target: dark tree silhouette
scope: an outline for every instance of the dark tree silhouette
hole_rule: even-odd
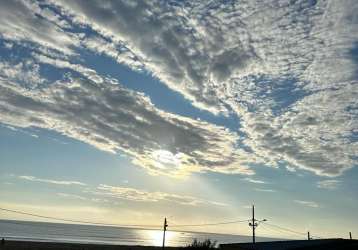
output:
[[[217,242],[209,239],[203,240],[205,241],[200,241],[196,239],[194,239],[192,243],[186,246],[187,249],[211,249],[216,248]]]

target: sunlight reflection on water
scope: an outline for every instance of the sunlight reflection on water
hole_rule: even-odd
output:
[[[158,246],[162,246],[163,240],[163,231],[155,230],[145,230],[141,233],[146,234],[141,236],[144,238],[147,238],[148,240],[151,244],[150,245]],[[178,245],[177,244],[179,240],[180,242],[180,234],[182,234],[178,232],[168,231],[167,230],[166,235],[165,245],[170,246]]]

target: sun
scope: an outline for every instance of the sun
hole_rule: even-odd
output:
[[[181,159],[183,156],[183,154],[181,153],[173,154],[172,152],[165,150],[157,150],[153,152],[153,158],[158,161],[163,168],[164,168],[165,165],[170,165],[179,166],[181,163]]]

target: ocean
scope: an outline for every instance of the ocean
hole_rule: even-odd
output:
[[[103,226],[68,224],[24,221],[8,220],[0,220],[0,238],[16,240],[33,241],[60,242],[85,243],[104,244],[136,245],[151,246],[161,246],[163,233],[161,230],[130,228],[126,228]],[[166,246],[185,246],[190,243],[195,239],[202,240],[207,239],[216,240],[218,244],[222,243],[251,242],[251,237],[247,236],[207,233],[171,231],[166,232]],[[273,239],[261,237],[257,237],[257,241],[268,241]]]

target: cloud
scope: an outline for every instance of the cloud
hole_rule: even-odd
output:
[[[332,190],[337,189],[341,182],[342,181],[336,180],[322,180],[317,183],[317,187],[319,188]]]
[[[57,193],[57,195],[63,198],[74,199],[74,200],[89,201],[99,203],[108,203],[117,204],[116,202],[112,202],[106,199],[103,199],[95,197],[85,197],[80,195],[65,193]]]
[[[261,180],[254,179],[250,178],[244,178],[245,181],[250,182],[256,184],[266,184],[266,182]]]
[[[227,204],[211,201],[205,200],[197,197],[182,195],[175,194],[162,192],[151,192],[134,188],[127,187],[113,186],[102,184],[97,187],[97,191],[89,191],[93,194],[98,195],[120,199],[139,202],[157,202],[164,201],[176,203],[183,205],[196,206],[203,205],[227,206]]]
[[[83,195],[68,193],[59,192],[57,195],[63,198],[83,201],[96,202],[118,204],[118,200],[124,200],[136,202],[164,202],[176,203],[181,205],[192,206],[202,206],[206,205],[221,206],[227,206],[229,205],[221,202],[207,200],[200,198],[187,195],[182,195],[157,191],[153,192],[135,188],[123,186],[113,186],[104,184],[100,184],[95,188],[88,186],[82,190]],[[78,182],[68,182],[38,179],[31,176],[19,176],[19,178],[33,181],[37,181],[55,184],[66,185],[72,185]]]
[[[32,89],[46,82],[46,80],[41,77],[39,71],[41,67],[30,59],[25,59],[20,62],[15,64],[4,61],[0,61],[0,80],[7,80],[12,82],[16,82],[16,84],[27,88]]]
[[[70,194],[66,193],[57,193],[57,195],[61,197],[73,199],[80,200],[87,200],[87,198],[79,195]]]
[[[74,54],[70,47],[78,42],[76,35],[67,33],[61,25],[66,27],[65,20],[56,20],[56,14],[48,9],[44,10],[40,7],[38,3],[18,0],[13,1],[11,0],[2,1],[0,12],[0,33],[2,38],[13,41],[36,43],[44,47],[62,52],[66,54]],[[45,17],[47,17],[53,20],[50,20]]]
[[[115,85],[83,78],[71,78],[65,82],[56,82],[45,88],[30,91],[0,80],[0,108],[1,112],[0,117],[2,122],[12,126],[23,127],[37,127],[55,130],[65,135],[87,143],[99,149],[113,153],[123,152],[132,157],[134,163],[145,168],[152,174],[164,174],[176,177],[183,177],[193,172],[202,172],[211,171],[227,173],[253,174],[253,171],[248,168],[244,164],[251,160],[249,154],[235,147],[238,135],[222,127],[193,119],[168,113],[155,108],[148,97],[143,94],[126,89],[119,85]]]
[[[263,189],[257,188],[254,190],[261,192],[276,192],[276,190],[270,189]]]
[[[64,69],[69,69],[73,71],[75,71],[79,73],[90,80],[96,83],[103,83],[104,79],[100,76],[99,76],[95,70],[87,68],[79,64],[73,64],[67,61],[56,58],[55,59],[44,55],[33,53],[33,57],[39,62],[44,64],[48,64],[57,68]]]
[[[8,129],[14,132],[20,133],[30,136],[34,138],[38,138],[40,137],[36,134],[32,133],[32,131],[28,131],[17,128],[11,126],[5,125],[0,124],[0,127],[3,127]]]
[[[185,126],[189,131],[193,126],[195,135],[185,147],[183,142],[164,143],[165,147],[159,147],[159,143],[149,135],[143,138],[154,140],[152,145],[145,139],[135,137],[132,126],[123,120],[121,128],[114,128],[112,123],[108,132],[99,131],[98,123],[110,118],[100,114],[97,121],[94,114],[98,110],[91,110],[84,122],[67,120],[71,115],[62,102],[55,110],[55,101],[67,101],[53,94],[57,91],[69,93],[66,89],[77,84],[84,90],[70,93],[73,102],[76,94],[90,94],[87,83],[77,79],[55,85],[48,90],[38,91],[34,93],[22,92],[22,101],[35,99],[42,95],[54,104],[49,111],[42,110],[43,101],[37,100],[22,111],[18,94],[10,94],[19,99],[14,107],[9,99],[9,89],[3,95],[3,101],[11,103],[0,108],[6,112],[1,121],[17,126],[36,126],[55,130],[105,150],[113,152],[120,150],[129,154],[136,164],[143,166],[153,173],[166,173],[164,165],[178,168],[167,162],[183,163],[180,172],[191,172],[214,171],[225,173],[254,173],[246,167],[251,162],[276,167],[281,163],[288,165],[290,170],[304,169],[322,176],[339,176],[345,171],[357,165],[358,144],[357,139],[357,62],[353,54],[357,45],[358,24],[354,14],[358,11],[357,1],[315,1],[282,3],[278,1],[252,1],[237,3],[226,3],[201,1],[176,3],[157,1],[98,1],[49,1],[40,4],[21,1],[5,1],[0,12],[0,34],[5,40],[31,48],[43,56],[36,56],[36,63],[14,65],[15,72],[5,64],[1,67],[3,72],[2,79],[4,84],[16,83],[34,87],[37,81],[36,65],[47,63],[63,69],[72,69],[99,85],[105,100],[111,90],[117,93],[123,90],[104,86],[111,81],[78,63],[71,63],[66,59],[74,59],[76,49],[86,49],[101,55],[106,55],[135,70],[147,71],[159,79],[170,88],[180,93],[197,107],[229,116],[231,111],[240,118],[239,133],[245,137],[239,139],[236,133],[226,132],[223,128],[153,109],[157,118],[148,122],[166,124],[176,140]],[[224,147],[224,156],[220,159],[214,148]],[[35,122],[34,115],[42,117],[49,114],[47,121]],[[117,112],[115,108],[109,106],[108,112]],[[239,148],[236,143],[238,139],[245,150]],[[97,102],[102,97],[97,96],[91,103]],[[78,101],[90,101],[87,96]],[[62,107],[66,111],[61,118]],[[173,126],[177,119],[180,124]],[[147,113],[149,105],[144,105]],[[138,146],[141,141],[145,146]]]
[[[319,206],[316,202],[312,201],[296,200],[294,200],[295,203],[305,206],[313,208],[318,208]]]
[[[296,172],[296,169],[294,167],[287,165],[286,168],[289,172]]]
[[[19,179],[27,180],[28,181],[39,182],[51,184],[60,185],[73,185],[86,186],[86,184],[78,181],[71,181],[63,180],[59,180],[43,179],[32,176],[18,176]]]
[[[283,161],[293,167],[312,171],[318,175],[335,176],[356,165],[357,142],[349,140],[357,130],[356,115],[354,110],[357,105],[356,63],[349,54],[357,40],[358,25],[353,17],[358,8],[358,3],[351,1],[329,4],[325,2],[279,4],[278,0],[267,3],[255,2],[225,4],[200,2],[180,4],[160,3],[153,1],[144,1],[129,3],[125,1],[110,1],[104,6],[98,1],[87,2],[63,0],[57,3],[65,14],[74,16],[74,20],[79,24],[86,25],[109,39],[114,43],[123,43],[132,55],[132,62],[138,62],[160,79],[172,89],[181,93],[195,105],[215,113],[233,110],[240,118],[242,126],[240,130],[246,135],[245,145],[269,165],[276,166],[278,161]],[[131,59],[127,58],[126,63],[130,64]],[[107,53],[113,53],[113,47]],[[335,25],[330,25],[334,19]],[[128,18],[129,15],[137,18]]]

